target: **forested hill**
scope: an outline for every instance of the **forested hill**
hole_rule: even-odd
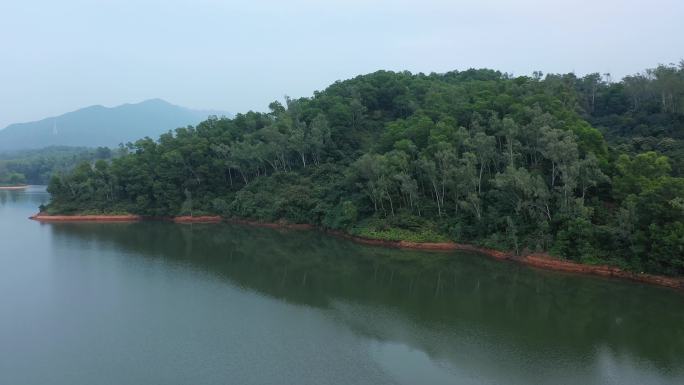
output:
[[[194,110],[174,105],[160,99],[152,99],[146,101],[109,108],[101,106],[92,106],[58,116],[33,122],[13,124],[0,131],[0,151],[35,149],[52,146],[112,147],[147,136],[156,137],[169,130],[177,127],[196,124],[206,119],[211,115],[223,115],[223,112]]]
[[[682,176],[682,122],[684,110],[684,67],[662,66],[619,82],[608,82],[599,75],[541,75],[514,77],[492,70],[472,70],[429,75],[381,71],[332,84],[312,97],[271,103],[269,113],[248,112],[231,119],[210,119],[192,128],[183,128],[161,135],[158,141],[143,139],[128,147],[129,154],[113,160],[82,164],[69,174],[54,177],[48,187],[54,198],[46,209],[49,213],[126,212],[148,215],[211,214],[261,220],[309,223],[369,237],[420,241],[453,240],[520,252],[536,250],[587,263],[611,263],[635,270],[679,275],[684,273],[684,180]]]

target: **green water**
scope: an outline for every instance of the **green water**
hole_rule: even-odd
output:
[[[83,223],[42,224],[26,219],[48,195],[34,187],[27,191],[0,191],[0,384],[509,384],[684,384],[684,295],[669,290],[626,282],[540,271],[471,254],[404,251],[358,245],[311,231],[283,231],[228,225],[176,225],[168,223],[103,224]]]

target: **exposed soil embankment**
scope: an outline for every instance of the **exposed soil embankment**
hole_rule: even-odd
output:
[[[149,220],[164,221],[169,221],[177,223],[218,223],[222,221],[221,216],[188,216],[166,217],[148,217],[137,215],[51,215],[40,213],[29,218],[31,219],[43,222],[125,222]]]
[[[328,231],[331,234],[365,244],[397,248],[445,251],[468,251],[486,255],[499,260],[508,260],[538,268],[573,273],[627,279],[639,282],[664,286],[684,291],[684,277],[670,277],[648,274],[629,272],[613,266],[603,265],[589,265],[555,258],[546,254],[537,253],[521,256],[515,256],[514,254],[467,244],[461,244],[450,242],[428,243],[422,243],[403,241],[390,241],[364,238],[337,231]]]
[[[0,190],[21,190],[25,189],[29,187],[29,185],[18,185],[16,186],[0,186]]]
[[[535,267],[559,271],[574,273],[589,274],[607,277],[614,277],[663,286],[677,289],[684,290],[684,277],[671,277],[640,273],[629,272],[613,266],[603,265],[591,265],[583,264],[562,260],[543,254],[531,254],[515,259],[525,264]]]
[[[614,266],[602,265],[589,265],[555,258],[546,254],[536,253],[521,256],[517,256],[511,253],[467,244],[462,244],[451,242],[424,242],[392,241],[366,238],[352,235],[344,232],[331,230],[322,230],[329,234],[351,240],[355,242],[370,245],[397,248],[438,251],[467,251],[486,255],[499,260],[508,260],[537,268],[573,273],[628,279],[634,281],[668,287],[684,291],[684,277],[670,277],[648,274],[643,274],[626,271]],[[285,222],[272,223],[232,218],[223,218],[219,216],[188,216],[166,217],[146,217],[135,215],[50,215],[39,213],[29,218],[34,220],[46,222],[77,222],[82,221],[105,222],[120,222],[150,220],[170,221],[176,223],[219,223],[223,221],[237,224],[269,228],[298,229],[316,229],[311,224],[293,224]]]
[[[143,217],[136,215],[49,215],[40,213],[30,217],[30,219],[45,222],[124,222],[139,221],[143,219]]]
[[[276,223],[268,222],[261,222],[257,221],[234,218],[225,218],[224,220],[229,223],[253,226],[257,227],[270,228],[298,229],[300,230],[313,229],[316,228],[309,224],[296,224],[284,222],[274,222]]]
[[[354,241],[358,243],[387,247],[423,250],[442,251],[468,251],[475,252],[487,255],[497,259],[508,259],[512,256],[507,253],[496,250],[479,247],[473,245],[448,242],[421,242],[399,241],[382,240],[378,239],[366,238],[349,234],[344,232],[331,230],[326,232],[333,235]]]
[[[168,219],[176,223],[218,223],[222,222],[222,217],[218,216],[175,216],[177,217],[172,217]]]

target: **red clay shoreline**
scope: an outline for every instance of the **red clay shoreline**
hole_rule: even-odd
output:
[[[43,213],[39,213],[28,218],[30,219],[42,222],[134,222],[150,220],[159,221],[170,221],[176,223],[218,223],[222,221],[221,216],[187,216],[165,217],[148,217],[137,215],[52,215],[48,215]]]
[[[176,223],[218,223],[223,222],[268,228],[305,230],[312,229],[319,230],[331,235],[368,245],[396,248],[435,251],[466,251],[486,255],[495,259],[511,261],[536,268],[579,274],[625,279],[637,282],[661,286],[684,291],[684,277],[670,277],[650,274],[629,272],[613,266],[605,265],[588,265],[556,258],[544,253],[534,253],[518,256],[511,253],[467,244],[461,244],[453,242],[427,242],[423,243],[404,241],[392,241],[366,238],[353,235],[341,231],[324,229],[308,224],[293,224],[285,222],[270,223],[234,218],[225,218],[218,216],[188,216],[166,217],[149,217],[134,215],[51,215],[39,213],[29,218],[43,222],[132,222],[148,220],[170,221]]]
[[[41,222],[128,222],[141,221],[143,216],[135,215],[48,215],[43,213],[39,213],[29,217],[29,219]]]
[[[296,224],[285,222],[263,222],[251,220],[236,218],[222,218],[225,222],[229,223],[252,226],[266,228],[286,229],[307,230],[311,230],[318,228],[314,226],[309,224]]]
[[[525,255],[518,255],[493,249],[467,244],[461,244],[452,242],[430,243],[422,243],[403,241],[389,241],[365,238],[337,231],[327,231],[330,234],[364,244],[398,248],[439,251],[466,251],[486,255],[498,260],[506,260],[541,269],[571,273],[623,279],[671,288],[684,291],[684,277],[672,277],[626,271],[617,267],[608,265],[590,265],[559,259],[544,253],[533,253]]]
[[[0,190],[21,190],[25,189],[29,187],[29,185],[17,185],[15,186],[0,186]]]

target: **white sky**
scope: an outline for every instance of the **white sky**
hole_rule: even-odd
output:
[[[679,62],[684,56],[684,0],[564,0],[481,0],[477,1],[341,0],[255,0],[240,2],[212,0],[0,0],[0,126],[56,115],[93,104],[114,105],[157,97],[185,106],[243,112],[249,109],[265,110],[268,103],[287,94],[293,97],[308,96],[334,81],[381,69],[427,72],[486,67],[516,74],[529,74],[536,69],[546,72],[611,72],[616,79],[662,63]]]

